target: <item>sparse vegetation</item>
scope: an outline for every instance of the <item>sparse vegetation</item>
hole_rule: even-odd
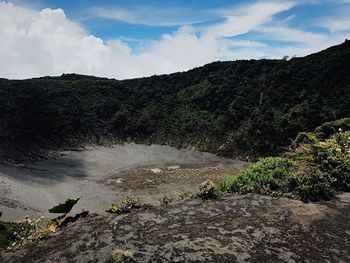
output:
[[[4,222],[0,221],[0,252],[4,250],[10,250],[29,243],[37,239],[44,237],[48,232],[46,228],[42,226],[43,221],[44,217],[42,217],[36,220],[31,220],[27,215],[24,220],[19,222]]]
[[[31,234],[34,229],[35,228],[31,225],[25,222],[20,223],[10,222],[6,222],[0,221],[0,252],[9,248],[15,244],[16,246],[16,244],[21,242]]]
[[[111,213],[127,213],[131,211],[132,209],[136,209],[141,207],[141,204],[139,199],[132,198],[128,197],[126,200],[118,204],[113,204],[109,206],[106,210],[106,212]]]

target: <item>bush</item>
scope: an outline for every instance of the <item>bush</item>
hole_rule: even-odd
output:
[[[312,146],[312,153],[314,161],[319,165],[320,169],[325,176],[327,176],[333,189],[337,191],[350,191],[350,132],[339,132],[334,135],[329,139],[323,142],[318,143]]]
[[[288,191],[288,180],[291,175],[291,165],[286,159],[278,157],[268,157],[262,159],[239,173],[238,175],[226,180],[220,184],[220,189],[226,191],[231,192],[250,193],[250,192],[262,194],[269,194],[274,195],[281,194]]]
[[[334,190],[333,190],[327,177],[325,177],[323,173],[319,171],[310,171],[309,175],[301,176],[294,176],[290,178],[289,187],[292,194],[300,199],[304,201],[317,201],[323,199],[329,200],[334,194]]]
[[[294,148],[285,153],[283,158],[279,157],[270,157],[262,159],[241,172],[227,180],[220,182],[219,189],[223,191],[232,192],[249,193],[249,192],[272,195],[282,194],[287,192],[300,199],[307,201],[309,200],[314,201],[322,199],[328,199],[334,195],[338,191],[350,191],[350,131],[343,132],[342,128],[330,135],[330,127],[343,127],[350,129],[346,125],[350,119],[344,119],[323,125],[318,128],[318,132],[323,131],[322,137],[328,137],[325,139],[320,139],[313,133],[301,133],[295,141]]]
[[[316,135],[318,139],[324,139],[328,138],[339,131],[339,129],[344,130],[350,130],[350,118],[342,118],[344,119],[334,120],[336,121],[327,122],[316,128],[314,132]]]
[[[118,204],[113,204],[109,206],[106,210],[106,212],[111,213],[127,213],[136,208],[136,209],[141,207],[141,204],[139,199],[129,198],[129,196],[126,200]]]
[[[220,193],[218,190],[216,185],[210,180],[206,180],[206,181],[202,183],[199,187],[199,192],[198,190],[197,196],[198,196],[203,199],[213,199],[217,198],[220,194]]]

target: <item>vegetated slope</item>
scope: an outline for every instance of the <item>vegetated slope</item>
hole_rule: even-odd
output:
[[[209,186],[212,194],[208,197],[215,197],[214,192],[226,192],[255,193],[279,196],[287,193],[289,196],[298,198],[304,201],[316,201],[322,199],[328,199],[341,191],[350,191],[350,118],[343,119],[326,123],[316,128],[314,132],[306,133],[299,133],[291,148],[280,157],[270,157],[262,158],[257,162],[229,179],[225,179],[219,183],[218,188],[213,185]],[[209,191],[205,192],[208,196]]]
[[[184,148],[191,147],[227,156],[246,157],[254,158],[278,153],[301,131],[313,130],[317,126],[327,121],[350,116],[350,40],[342,44],[303,58],[294,58],[290,60],[258,60],[227,62],[216,62],[186,72],[121,81],[73,74],[24,80],[0,80],[0,160],[11,160],[32,157],[44,150],[78,146],[89,143],[105,143],[125,140],[129,137],[137,142],[163,143]]]

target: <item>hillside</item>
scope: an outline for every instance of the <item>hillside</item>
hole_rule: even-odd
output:
[[[5,161],[16,161],[45,155],[48,150],[79,147],[88,144],[109,144],[114,142],[131,140],[142,143],[166,144],[183,148],[193,148],[226,156],[244,159],[277,154],[283,150],[299,132],[312,130],[323,122],[350,116],[350,40],[342,44],[302,58],[294,58],[290,60],[256,60],[212,63],[186,72],[123,81],[72,74],[66,74],[59,77],[47,77],[24,80],[0,79],[0,160]]]

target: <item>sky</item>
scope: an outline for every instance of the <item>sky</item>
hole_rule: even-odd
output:
[[[285,56],[304,56],[343,42],[350,37],[350,0],[269,0],[265,1],[203,0],[66,0],[27,0],[0,1],[0,78],[19,79],[51,75],[56,76],[65,73],[75,73],[120,79],[142,77],[188,70],[215,61],[221,61],[247,59],[281,58]]]

